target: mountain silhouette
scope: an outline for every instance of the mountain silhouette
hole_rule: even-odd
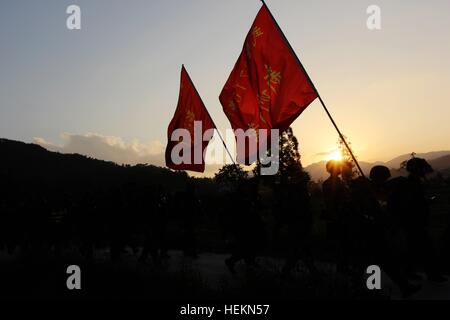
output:
[[[183,172],[174,172],[168,169],[145,164],[135,165],[118,165],[112,162],[94,159],[78,154],[63,154],[49,151],[38,145],[4,139],[0,139],[0,177],[24,186],[29,185],[68,189],[81,188],[86,191],[90,189],[107,188],[126,184],[158,185],[183,188],[189,176]]]
[[[422,153],[418,153],[414,156],[425,159],[429,162],[442,157],[450,155],[450,151],[436,151],[432,152]],[[411,156],[411,154],[404,154],[386,162],[385,165],[390,168],[399,168],[402,162],[409,159]],[[445,167],[449,169],[450,165]]]

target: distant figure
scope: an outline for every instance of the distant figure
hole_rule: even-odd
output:
[[[126,201],[123,189],[118,188],[112,190],[111,197],[111,201],[109,210],[109,221],[110,243],[110,256],[112,262],[117,262],[121,260],[121,254],[124,249],[127,229],[126,220],[125,222],[124,216],[126,213]]]
[[[348,222],[350,206],[350,191],[340,176],[342,172],[342,161],[331,160],[326,163],[326,169],[330,176],[327,180],[324,181],[322,187],[325,206],[324,217],[327,222],[327,235],[329,239],[336,243],[337,262],[337,267],[339,271],[345,271],[348,267],[350,241],[349,237]]]
[[[93,242],[95,231],[96,233],[95,227],[91,220],[94,213],[95,205],[94,197],[91,193],[86,192],[80,200],[73,207],[70,212],[70,217],[74,225],[74,229],[76,229],[77,235],[80,239],[79,251],[88,261],[92,261],[94,256],[94,251]]]
[[[424,181],[427,174],[433,172],[432,167],[423,159],[414,157],[407,162],[406,169],[410,175],[406,178],[398,178],[393,180],[390,184],[390,195],[388,205],[390,211],[398,228],[401,228],[405,234],[407,243],[407,265],[412,277],[414,276],[415,268],[417,264],[423,267],[429,280],[440,282],[447,280],[439,274],[436,255],[428,232],[429,208],[429,201],[426,196]]]
[[[162,258],[168,258],[166,240],[167,218],[167,210],[168,202],[167,197],[162,186],[158,186],[157,191],[150,195],[150,198],[146,199],[147,204],[145,207],[145,211],[141,213],[143,216],[144,229],[145,235],[144,246],[139,261],[145,262],[149,254],[151,255],[154,263],[159,264]]]
[[[448,254],[449,251],[450,253],[450,211],[447,217],[447,227],[443,237],[443,249],[441,252],[441,257],[444,269],[444,271],[446,275],[450,275],[450,258]]]
[[[159,250],[159,254],[160,258],[169,258],[168,252],[167,235],[167,230],[169,214],[169,196],[162,186],[159,186],[157,192],[158,197],[157,200],[157,214],[156,218],[157,232],[157,241]]]
[[[372,189],[381,207],[387,207],[388,193],[387,195],[386,185],[387,181],[391,178],[391,174],[389,169],[385,166],[378,165],[373,167],[370,172],[370,178],[372,186]]]
[[[231,204],[229,212],[232,221],[231,226],[231,232],[234,237],[234,243],[231,256],[224,261],[231,273],[235,274],[235,264],[243,259],[246,264],[247,268],[256,267],[256,257],[259,249],[265,245],[265,234],[264,225],[259,213],[260,209],[260,204],[256,181],[245,181],[240,183],[237,191],[231,196],[230,203]]]
[[[316,271],[311,248],[311,235],[313,220],[312,212],[310,206],[310,197],[307,186],[309,179],[305,179],[296,183],[287,183],[279,187],[277,207],[275,211],[282,215],[282,221],[278,222],[287,225],[287,233],[288,239],[286,260],[282,270],[282,277],[289,276],[292,270],[296,265],[299,260],[302,260],[311,273]]]
[[[367,207],[365,211],[366,218],[365,228],[363,228],[363,232],[366,238],[367,250],[370,253],[368,262],[366,261],[365,266],[374,264],[380,266],[399,287],[404,297],[408,297],[420,290],[421,286],[409,283],[406,276],[394,246],[392,245],[390,236],[391,228],[387,210],[388,193],[387,184],[391,176],[390,170],[384,166],[374,166],[370,172],[370,181],[367,196],[359,195],[360,198],[364,199]]]
[[[347,185],[351,184],[355,177],[355,173],[353,169],[353,165],[350,161],[344,160],[342,160],[338,162],[340,162],[341,170],[341,175],[342,179]]]
[[[139,221],[142,225],[142,230],[144,239],[143,244],[143,248],[139,258],[139,262],[145,263],[150,253],[154,264],[159,264],[159,257],[157,244],[155,232],[156,227],[157,203],[157,194],[153,190],[147,189],[144,195],[140,194],[140,204],[138,207],[138,211]]]
[[[198,221],[198,217],[200,214],[200,203],[196,195],[196,189],[194,181],[189,181],[186,186],[186,190],[182,193],[178,203],[180,211],[182,209],[183,234],[182,238],[183,244],[183,249],[184,255],[189,257],[196,258],[198,257],[197,246],[196,229],[196,225]]]
[[[331,160],[327,162],[326,167],[327,172],[330,174],[330,177],[323,182],[322,188],[324,197],[325,205],[325,217],[330,220],[335,220],[339,218],[344,212],[347,209],[350,198],[349,191],[345,183],[341,178],[342,168],[342,162],[335,160]]]

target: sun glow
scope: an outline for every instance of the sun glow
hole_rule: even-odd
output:
[[[327,159],[328,160],[336,160],[341,161],[342,159],[342,155],[340,150],[336,150],[328,154]]]

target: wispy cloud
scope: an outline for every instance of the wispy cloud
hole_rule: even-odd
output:
[[[323,157],[328,156],[332,154],[337,151],[339,150],[337,149],[332,149],[332,150],[321,152],[314,154],[315,157]]]

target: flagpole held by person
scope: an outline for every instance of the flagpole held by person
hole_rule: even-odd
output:
[[[261,129],[285,131],[314,100],[318,98],[363,177],[364,174],[357,160],[313,83],[264,1],[245,39],[242,51],[219,97],[224,112],[228,118],[234,130]],[[247,160],[250,156],[247,150],[238,152],[238,158]]]
[[[270,15],[287,45],[291,51],[293,56],[296,58],[298,64],[305,74],[312,87],[315,91],[320,102],[327,115],[335,128],[340,138],[349,152],[351,157],[358,169],[362,177],[366,177],[356,158],[353,152],[347,142],[344,136],[341,132],[335,121],[331,115],[315,85],[292,47],[283,32],[264,0],[260,0]]]

